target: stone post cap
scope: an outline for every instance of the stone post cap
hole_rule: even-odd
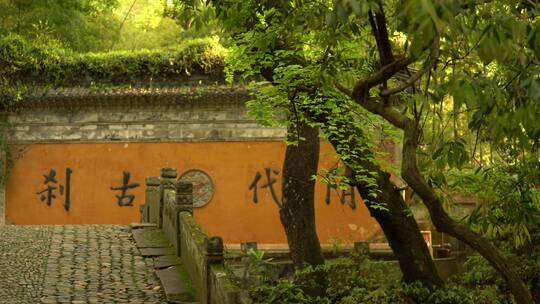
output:
[[[153,177],[147,177],[146,180],[146,185],[149,186],[156,186],[156,187],[160,185],[160,181],[159,177],[155,177],[151,176]]]
[[[164,178],[176,178],[177,176],[177,172],[176,168],[168,167],[164,167],[160,169],[161,173],[161,177]]]
[[[212,237],[207,237],[205,240],[205,244],[206,252],[207,256],[223,256],[224,246],[222,237],[216,236],[210,236]]]

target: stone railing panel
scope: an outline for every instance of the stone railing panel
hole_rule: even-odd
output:
[[[173,168],[161,168],[161,178],[147,178],[146,202],[143,211],[143,215],[147,212],[149,221],[157,224],[164,232],[169,242],[174,246],[176,253],[181,259],[184,267],[191,280],[196,300],[203,304],[251,304],[249,297],[234,284],[224,266],[224,246],[222,238],[215,236],[209,237],[202,230],[193,217],[193,185],[185,182],[176,181],[177,171]]]
[[[206,279],[207,267],[206,257],[204,253],[204,248],[206,236],[197,225],[191,213],[187,212],[180,212],[179,216],[180,236],[180,245],[181,258],[192,281],[195,292],[196,299],[203,303],[207,303],[206,297],[207,293]]]
[[[160,209],[159,205],[160,201],[160,185],[161,183],[159,177],[146,177],[146,190],[145,209],[147,209],[147,216],[148,216],[147,220],[148,222],[157,224],[159,222],[160,214],[159,215]]]

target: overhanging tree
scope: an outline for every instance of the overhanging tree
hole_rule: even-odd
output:
[[[457,82],[463,84],[463,79],[472,80],[476,76],[484,81],[483,86],[470,87],[470,96],[465,95],[469,106],[480,103],[479,109],[473,117],[471,127],[479,129],[486,126],[485,117],[492,111],[518,113],[524,108],[538,112],[537,97],[527,94],[519,96],[508,86],[514,82],[520,83],[518,87],[528,86],[534,94],[537,78],[531,75],[530,67],[538,63],[536,48],[536,6],[495,1],[485,4],[472,2],[464,5],[445,2],[415,1],[404,1],[398,8],[400,12],[397,19],[402,22],[401,29],[411,43],[409,52],[401,58],[396,58],[388,31],[389,23],[385,15],[386,10],[393,11],[378,1],[365,8],[376,43],[381,65],[376,72],[357,81],[352,91],[338,84],[339,89],[367,110],[382,117],[403,131],[403,149],[402,176],[427,207],[434,224],[439,231],[447,233],[463,241],[479,252],[505,279],[518,303],[532,303],[532,296],[517,273],[494,246],[484,237],[452,219],[444,209],[440,198],[418,169],[417,152],[422,141],[424,112],[430,94],[441,97],[462,95],[462,87],[440,86]],[[527,120],[517,116],[514,122],[520,124],[519,131],[515,128],[502,132],[504,138],[519,136],[523,145],[538,143],[538,128],[531,125]],[[413,63],[422,61],[420,68],[403,82],[388,86],[389,79]],[[419,94],[414,94],[415,84],[425,75],[425,90]],[[412,89],[411,94],[403,94],[397,98],[397,102],[391,98],[408,89]],[[466,48],[462,51],[456,49],[456,43],[462,43]],[[453,75],[447,75],[446,70],[450,63]],[[509,65],[518,71],[508,74]],[[372,97],[372,88],[377,90],[378,97]],[[347,7],[342,4],[341,8],[347,16]],[[510,102],[504,104],[497,101],[503,98]],[[486,18],[488,12],[498,18]],[[503,41],[506,45],[498,47],[496,43]],[[429,85],[434,79],[438,86]],[[407,103],[403,97],[412,97]],[[437,103],[445,100],[434,98]]]
[[[360,163],[351,162],[355,150],[344,152],[337,144],[356,138],[360,144],[343,145],[365,153],[364,139],[352,130],[356,118],[336,124],[330,123],[358,110],[351,102],[369,112],[378,115],[403,132],[403,160],[401,175],[425,204],[437,229],[452,235],[473,247],[502,274],[519,304],[533,301],[522,280],[490,241],[463,224],[455,221],[444,210],[440,194],[435,191],[433,183],[419,170],[417,156],[425,147],[425,122],[436,104],[443,108],[451,104],[456,115],[463,108],[466,112],[470,130],[483,135],[483,139],[494,144],[513,142],[527,154],[538,153],[539,126],[536,122],[539,116],[538,52],[540,41],[538,33],[537,5],[530,1],[427,1],[423,0],[377,1],[335,0],[337,1],[213,1],[228,30],[232,30],[235,43],[236,67],[250,75],[272,71],[270,94],[261,95],[257,107],[282,109],[290,106],[289,93],[296,95],[293,106],[297,113],[321,128],[335,145],[343,160],[354,171],[352,182],[357,185],[364,183],[369,204],[382,210],[387,207],[376,202],[384,197],[379,192],[384,188],[377,181],[377,169],[368,165],[374,161],[364,153],[359,153]],[[463,152],[463,140],[455,136],[454,143],[442,143],[450,167],[467,162]],[[336,90],[345,94],[336,95]]]
[[[333,33],[327,33],[324,22],[319,20],[332,10],[325,2],[301,2],[281,1],[245,1],[241,3],[225,1],[214,1],[215,5],[226,29],[232,34],[235,45],[232,63],[233,67],[247,77],[260,74],[270,83],[271,87],[266,87],[253,105],[252,110],[260,114],[262,119],[267,113],[263,109],[268,109],[274,113],[281,108],[281,116],[294,117],[298,121],[310,121],[313,126],[321,128],[352,173],[351,184],[358,187],[370,211],[382,227],[399,261],[406,282],[420,281],[430,286],[442,284],[416,223],[407,208],[396,186],[390,181],[390,174],[384,172],[376,162],[360,126],[354,122],[358,119],[347,111],[359,109],[324,86],[324,65],[331,63],[329,49],[325,45],[326,51],[316,44],[315,35],[324,35],[323,41],[327,42],[333,39]],[[300,217],[284,221],[286,231],[297,222],[303,222],[305,218]],[[297,203],[295,207],[299,216],[314,207]],[[304,243],[307,239],[295,239],[288,233],[291,250],[295,250],[294,242]],[[315,226],[302,226],[308,236],[315,235]],[[317,52],[323,52],[317,60]],[[312,30],[307,26],[316,26]]]

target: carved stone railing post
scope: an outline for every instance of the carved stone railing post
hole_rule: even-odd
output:
[[[190,183],[178,181],[176,185],[176,201],[180,212],[187,211],[193,214],[193,185]]]
[[[205,253],[205,269],[206,273],[205,284],[206,303],[213,303],[213,298],[216,295],[213,295],[212,281],[212,265],[224,264],[224,246],[222,237],[216,236],[212,236],[210,237],[206,237],[204,241]]]
[[[164,193],[166,189],[175,191],[175,180],[177,176],[177,169],[169,167],[165,167],[161,169],[161,188],[160,211],[160,218],[158,224],[158,228],[162,228],[163,226],[164,207],[165,197]]]
[[[147,217],[148,222],[158,224],[160,217],[160,205],[161,195],[160,186],[161,182],[159,177],[146,177],[146,186],[147,186],[146,190],[145,207],[148,211],[148,219]]]
[[[222,237],[216,236],[208,237],[205,240],[206,257],[209,265],[214,264],[222,264],[224,261],[224,246]]]

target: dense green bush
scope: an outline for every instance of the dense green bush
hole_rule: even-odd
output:
[[[492,275],[489,269],[478,269],[474,271],[488,272],[482,275],[484,279],[466,281],[462,278],[448,283],[445,287],[434,290],[425,287],[418,283],[410,284],[404,284],[400,282],[400,272],[395,263],[384,261],[372,261],[365,259],[360,262],[350,259],[345,258],[327,262],[316,269],[308,268],[297,272],[294,279],[283,279],[276,281],[261,282],[250,289],[250,294],[256,303],[271,303],[334,304],[356,304],[360,303],[373,304],[410,304],[414,303],[445,304],[477,304],[481,303],[500,304],[514,303],[504,290],[500,290],[497,280],[485,279]],[[310,297],[304,290],[315,288],[312,274],[316,271],[321,271],[327,275],[326,298]],[[469,273],[465,277],[471,278]]]
[[[524,246],[507,251],[507,257],[511,263],[515,266],[521,278],[527,283],[536,302],[540,303],[540,227],[537,227],[530,231],[531,241]],[[461,284],[469,287],[480,286],[495,286],[503,293],[508,293],[505,283],[498,273],[482,258],[478,256],[473,256],[468,259],[465,265],[467,269],[465,273],[455,279]],[[499,246],[504,247],[511,248],[513,243],[512,239],[499,241]],[[511,243],[505,247],[504,243]]]
[[[29,41],[17,35],[8,35],[0,38],[0,109],[14,106],[24,95],[26,89],[30,86],[36,85],[48,87],[74,86],[125,85],[133,85],[140,81],[146,82],[156,80],[175,81],[194,72],[210,75],[221,75],[224,64],[224,49],[213,39],[197,39],[188,41],[174,48],[158,50],[122,51],[103,53],[88,53],[80,54],[67,50],[57,41],[46,38]]]
[[[101,53],[86,53],[82,54],[74,53],[63,48],[58,42],[51,40],[42,41],[38,40],[30,42],[17,35],[9,35],[0,39],[0,66],[2,70],[0,74],[1,79],[19,80],[28,83],[62,86],[78,84],[109,83],[124,83],[142,78],[147,79],[170,79],[176,76],[189,75],[195,70],[207,74],[216,73],[220,74],[223,67],[223,56],[224,52],[214,40],[208,39],[198,39],[188,41],[174,48],[158,50],[120,51]]]

